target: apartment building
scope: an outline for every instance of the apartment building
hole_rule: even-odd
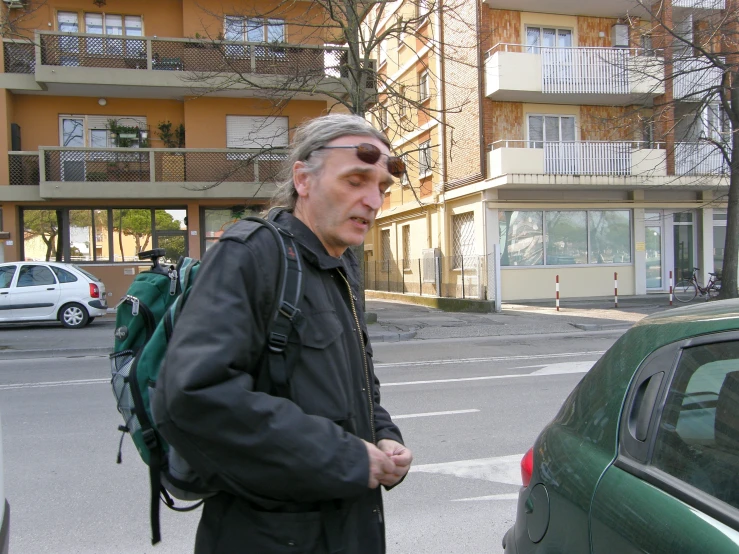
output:
[[[441,48],[451,49],[431,64],[422,62],[423,52],[404,54],[412,45],[388,45],[387,73],[420,83],[410,94],[420,94],[424,70],[434,67],[430,98],[444,110],[462,105],[436,121],[418,121],[418,130],[391,129],[395,147],[400,151],[418,149],[418,139],[430,137],[430,153],[416,164],[425,168],[424,160],[434,160],[434,172],[409,175],[409,182],[391,189],[367,248],[369,288],[399,292],[492,298],[494,285],[491,269],[496,258],[500,264],[500,290],[503,301],[553,297],[558,275],[563,298],[613,294],[615,273],[621,296],[668,290],[670,281],[697,266],[706,274],[721,268],[726,225],[727,168],[719,150],[704,140],[713,133],[721,140],[722,116],[718,106],[700,101],[696,91],[718,83],[719,76],[691,53],[680,61],[691,69],[665,80],[664,51],[673,45],[647,10],[625,0],[599,0],[591,2],[516,0],[487,0],[461,3],[457,18],[433,10],[428,22],[445,41]],[[722,12],[723,1],[669,0],[662,4],[677,32],[688,38],[701,31],[701,14]],[[475,93],[466,95],[465,85],[475,87]],[[428,262],[439,255],[444,263]]]
[[[329,95],[338,91],[338,60],[344,54],[341,47],[325,48],[322,35],[305,25],[310,3],[294,2],[283,13],[263,3],[261,14],[270,11],[269,17],[251,17],[261,9],[257,2],[246,0],[217,5],[189,0],[45,0],[5,0],[2,16],[16,24],[3,40],[0,81],[0,149],[8,154],[0,157],[0,261],[52,259],[77,263],[103,278],[114,304],[141,268],[135,254],[142,249],[164,248],[170,261],[183,254],[199,258],[235,219],[264,207],[273,190],[292,128],[327,111]],[[307,90],[276,98],[269,86],[300,72]]]

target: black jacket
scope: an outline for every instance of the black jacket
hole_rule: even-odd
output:
[[[264,369],[265,332],[276,292],[279,258],[275,240],[265,227],[243,241],[246,222],[236,223],[207,253],[188,300],[178,321],[151,401],[160,432],[214,490],[223,491],[206,501],[196,540],[196,553],[327,553],[327,530],[344,545],[343,554],[373,554],[385,551],[381,492],[367,488],[369,464],[365,447],[359,438],[373,443],[385,438],[403,442],[399,431],[380,404],[379,384],[373,372],[372,355],[362,310],[357,298],[358,266],[350,249],[339,259],[330,256],[315,235],[291,213],[281,213],[276,223],[294,235],[303,263],[302,325],[290,340],[298,355],[290,382],[290,400],[255,391],[252,378]],[[327,516],[327,506],[337,508],[333,516]]]

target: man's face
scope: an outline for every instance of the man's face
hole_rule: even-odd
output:
[[[387,169],[387,157],[390,153],[386,145],[374,137],[349,135],[335,139],[325,146],[348,146],[368,143],[377,146],[383,154],[374,165],[359,160],[354,148],[321,150],[320,154],[323,158],[323,169],[316,175],[307,174],[304,162],[296,162],[292,172],[298,198],[294,215],[308,226],[319,238],[329,254],[336,257],[341,256],[347,247],[361,245],[382,204],[385,193],[393,181]]]

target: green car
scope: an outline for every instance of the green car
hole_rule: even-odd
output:
[[[739,554],[739,300],[728,300],[672,310],[646,318],[625,333],[598,361],[572,392],[553,421],[545,428],[521,462],[523,486],[519,494],[516,522],[502,540],[506,554],[553,553],[628,554],[632,553],[697,554]]]

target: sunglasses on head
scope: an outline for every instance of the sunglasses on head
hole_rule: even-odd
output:
[[[385,154],[375,145],[368,143],[362,143],[355,145],[321,146],[315,150],[332,149],[355,149],[357,157],[360,161],[373,165],[383,156],[387,156],[387,170],[393,177],[398,178],[402,177],[406,170],[405,163],[401,157]]]

